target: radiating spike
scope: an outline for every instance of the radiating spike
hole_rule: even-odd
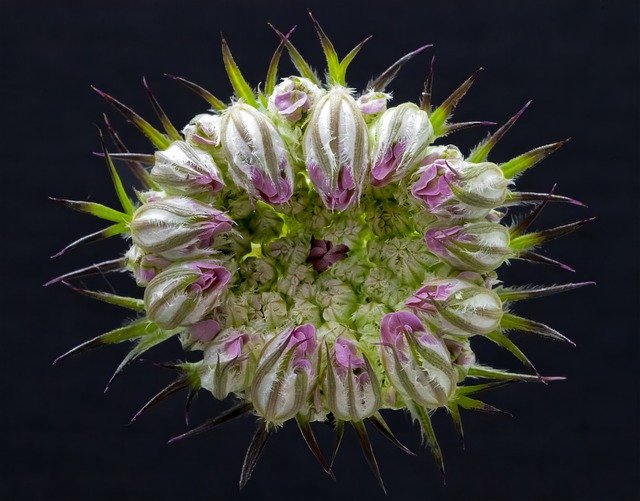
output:
[[[266,422],[261,421],[253,437],[244,459],[239,482],[239,489],[242,490],[251,477],[255,467],[273,430],[269,428]]]
[[[284,44],[281,39],[273,55],[268,68],[267,75],[265,81],[265,92],[266,96],[270,96],[273,92],[276,84],[277,78],[277,73],[278,67],[282,52],[284,48]],[[287,40],[295,30],[296,26],[295,26],[284,36]]]
[[[128,225],[125,223],[117,223],[106,228],[82,237],[71,243],[58,252],[51,256],[53,258],[59,257],[69,250],[83,244],[94,242],[117,235],[124,233],[128,230]]]
[[[177,392],[190,386],[189,379],[185,376],[183,376],[168,384],[168,385],[152,397],[131,419],[129,424],[133,423],[145,412],[151,407],[155,405]]]
[[[340,62],[338,56],[332,43],[316,19],[310,11],[307,11],[310,17],[320,40],[327,64],[328,72],[330,77],[334,83],[343,84],[340,80]]]
[[[133,161],[128,161],[127,164],[134,175],[145,188],[150,189],[154,188],[156,186],[149,174],[139,162]],[[120,153],[121,154],[129,153],[128,149],[113,126],[111,124],[105,112],[103,114],[103,118],[107,131],[112,142]]]
[[[190,388],[187,397],[185,404],[185,425],[188,426],[189,424],[189,416],[191,405],[193,401],[197,396],[198,394],[198,390],[194,388]]]
[[[497,292],[499,297],[503,302],[510,301],[518,301],[538,298],[573,290],[590,285],[595,285],[595,282],[591,281],[586,282],[572,283],[559,285],[535,288],[527,289],[504,289]]]
[[[502,318],[500,326],[505,330],[516,330],[522,332],[527,332],[536,334],[576,346],[575,343],[554,329],[544,324],[520,317],[510,313],[505,313]]]
[[[166,114],[155,96],[151,90],[146,80],[146,77],[143,77],[143,85],[146,91],[153,108],[165,131],[169,138],[175,140],[181,140],[182,137],[170,120]]]
[[[407,62],[415,56],[428,48],[434,46],[431,44],[427,44],[407,54],[399,59],[388,68],[379,76],[367,86],[367,88],[377,92],[381,92],[385,90],[386,86],[394,79],[399,71],[404,65]]]
[[[119,258],[117,259],[109,260],[61,275],[50,280],[42,285],[46,287],[70,279],[99,274],[116,272],[117,271],[125,271],[126,262],[124,258]]]
[[[524,365],[528,367],[537,375],[539,375],[539,373],[535,367],[531,362],[517,346],[503,333],[498,331],[495,331],[485,335],[485,337],[508,351],[524,364]]]
[[[258,106],[254,93],[250,86],[243,76],[233,57],[226,40],[222,35],[221,40],[223,60],[228,77],[237,96],[243,99],[248,104],[254,107]]]
[[[447,405],[448,410],[454,423],[454,425],[459,436],[461,441],[461,447],[464,452],[465,448],[465,444],[463,427],[461,418],[458,404],[454,401],[450,401]]]
[[[515,259],[522,260],[538,264],[543,264],[555,266],[559,267],[567,271],[571,272],[575,272],[575,269],[565,264],[553,259],[538,253],[531,251],[526,251],[520,253]]]
[[[494,389],[510,384],[517,382],[517,380],[513,379],[507,379],[494,382],[471,385],[463,386],[459,386],[456,391],[456,395],[468,396],[471,395],[492,389]]]
[[[53,363],[55,364],[73,355],[88,351],[94,348],[105,345],[118,343],[134,339],[145,335],[151,323],[146,318],[142,318],[127,325],[113,330],[93,338],[73,348],[55,359]]]
[[[500,165],[506,179],[513,179],[535,165],[567,143],[570,139],[569,137],[568,139],[536,148],[514,158]]]
[[[359,442],[366,460],[370,468],[384,493],[386,494],[386,489],[383,482],[380,471],[363,421],[353,421],[351,423],[355,430],[358,436]]]
[[[426,409],[414,402],[408,402],[408,408],[412,416],[419,424],[421,428],[422,436],[429,446],[433,457],[441,472],[443,483],[446,484],[444,461],[441,449],[437,440],[429,414]]]
[[[86,201],[77,201],[52,197],[48,197],[53,201],[61,203],[74,210],[92,215],[101,219],[117,223],[130,221],[131,217],[127,214],[98,203]]]
[[[62,283],[74,291],[84,295],[93,299],[99,300],[107,303],[141,312],[145,311],[144,301],[141,299],[123,296],[102,291],[95,291],[83,288],[77,287],[63,280]]]
[[[416,456],[416,454],[405,446],[397,439],[388,425],[379,412],[377,412],[369,418],[372,423],[388,440],[401,450],[407,454],[414,456]]]
[[[504,125],[482,142],[472,151],[467,160],[470,162],[475,163],[486,161],[488,155],[493,148],[521,116],[533,101],[529,100],[523,107],[523,108],[507,121]]]
[[[429,73],[426,80],[425,80],[419,104],[421,109],[425,111],[429,112],[431,107],[432,91],[434,79],[434,70],[435,56],[433,56],[431,60]]]
[[[296,421],[299,429],[307,445],[326,473],[335,481],[336,479],[329,463],[325,459],[321,451],[311,427],[309,420],[306,416],[299,414],[296,417]]]
[[[457,132],[471,128],[481,126],[491,126],[496,125],[496,122],[488,121],[468,121],[470,122],[465,122],[446,124],[444,126],[444,131],[442,135],[445,136],[451,133]]]
[[[170,144],[170,140],[159,131],[131,109],[108,94],[98,89],[94,86],[90,87],[116,109],[128,120],[134,124],[152,143],[157,149],[166,149]]]
[[[541,244],[561,237],[576,231],[586,224],[594,220],[595,217],[588,218],[564,225],[537,232],[525,234],[511,239],[510,246],[514,251],[527,251]]]
[[[106,393],[114,381],[122,372],[125,367],[138,356],[157,345],[176,335],[178,333],[174,331],[165,331],[156,327],[156,329],[142,337],[138,340],[136,345],[130,350],[117,367],[108,381],[104,391]]]
[[[367,41],[371,39],[372,35],[367,37],[355,47],[341,60],[340,65],[340,69],[342,84],[346,86],[346,73],[349,66],[355,57],[359,52]]]
[[[546,201],[551,202],[561,202],[568,203],[582,207],[587,207],[585,204],[575,199],[569,197],[545,193],[521,192],[509,192],[505,202],[505,206],[517,204],[524,202]]]
[[[468,368],[468,376],[479,378],[501,380],[508,380],[524,382],[542,382],[546,383],[556,381],[561,381],[566,380],[566,377],[558,376],[545,376],[525,374],[514,373],[484,366],[475,365]]]
[[[470,410],[474,410],[483,412],[496,413],[502,414],[510,417],[514,417],[511,413],[504,411],[484,402],[464,396],[457,397],[458,404],[465,409]]]
[[[167,443],[169,444],[188,438],[194,437],[208,432],[220,425],[250,412],[253,408],[250,402],[241,402],[240,403],[217,416],[206,421],[202,424],[182,434],[172,438]]]
[[[126,161],[124,162],[130,163],[134,162],[149,165],[153,165],[155,162],[155,156],[151,154],[131,153],[109,153],[109,157],[113,160]],[[103,152],[93,152],[94,155],[102,158],[106,158]]]
[[[344,435],[344,421],[334,421],[333,427],[336,433],[336,437],[335,439],[334,446],[331,459],[330,467],[333,467],[336,457]]]
[[[227,107],[224,102],[217,98],[210,92],[199,85],[183,78],[173,75],[164,73],[166,74],[164,75],[178,82],[191,91],[199,96],[212,106],[213,109],[220,111],[225,110]]]
[[[106,148],[102,131],[98,129],[100,143],[102,151],[104,155],[106,164],[109,171],[114,188],[118,199],[125,213],[129,215],[132,215],[134,211],[134,207],[125,190],[122,182]]]
[[[480,68],[466,80],[439,106],[431,114],[430,119],[436,136],[440,136],[446,129],[445,125],[460,101],[472,86],[483,68]]]
[[[287,37],[278,30],[270,23],[267,25],[278,35],[285,46],[294,65],[300,74],[302,76],[310,80],[317,85],[321,85],[321,83],[309,64],[307,63],[299,52],[287,38]]]
[[[520,221],[516,224],[509,228],[509,232],[511,237],[518,236],[524,233],[540,214],[547,205],[549,203],[549,199],[545,199],[540,203],[536,205],[536,207]],[[553,195],[556,188],[557,184],[554,184],[550,190],[549,195]]]

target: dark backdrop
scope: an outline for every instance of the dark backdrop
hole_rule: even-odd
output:
[[[486,396],[490,402],[515,414],[513,418],[466,413],[467,451],[462,451],[449,420],[440,412],[435,420],[448,467],[445,488],[427,450],[416,459],[405,456],[374,434],[374,443],[391,499],[632,499],[638,495],[638,347],[638,10],[636,1],[480,2],[360,2],[349,4],[310,1],[138,2],[1,2],[2,158],[2,287],[3,329],[1,402],[3,463],[0,473],[0,496],[4,499],[227,499],[378,499],[382,497],[361,456],[354,435],[348,433],[336,466],[337,485],[324,476],[293,427],[287,425],[269,445],[245,491],[237,493],[238,473],[254,424],[248,419],[236,421],[203,438],[174,446],[165,445],[166,439],[184,429],[181,397],[161,404],[135,425],[125,426],[133,411],[173,376],[146,363],[134,363],[106,395],[101,392],[125,347],[105,348],[51,367],[53,358],[78,342],[121,324],[124,313],[61,288],[42,289],[44,279],[121,252],[119,241],[82,248],[54,261],[47,257],[68,242],[99,227],[93,219],[66,211],[46,199],[50,195],[114,202],[104,164],[90,154],[98,148],[95,127],[106,107],[88,86],[95,84],[150,116],[140,77],[147,76],[169,113],[179,125],[206,108],[202,101],[163,77],[165,71],[203,83],[221,97],[230,94],[219,53],[219,34],[222,29],[249,81],[262,81],[276,39],[265,23],[271,21],[284,30],[298,23],[294,43],[320,66],[321,54],[304,7],[313,9],[342,55],[369,33],[375,35],[350,69],[350,83],[358,89],[400,55],[430,41],[435,47],[407,65],[392,87],[397,101],[417,98],[431,53],[437,55],[435,93],[436,103],[479,66],[487,68],[460,108],[456,118],[504,120],[532,97],[535,104],[496,150],[496,159],[506,159],[531,147],[572,136],[570,144],[520,180],[520,189],[544,191],[558,181],[559,191],[587,202],[589,210],[553,205],[538,222],[539,228],[595,214],[598,220],[574,236],[549,244],[548,253],[575,266],[576,274],[516,262],[500,271],[508,284],[547,283],[594,279],[599,286],[519,306],[519,312],[555,326],[577,342],[577,349],[520,335],[519,341],[543,373],[567,375],[567,382],[549,385],[512,385]],[[404,415],[388,416],[401,439],[417,446],[418,432]],[[224,407],[203,394],[194,406],[192,423],[201,421]],[[518,364],[492,347],[478,343],[481,360],[518,369]],[[181,352],[173,341],[149,354],[151,360],[175,359]],[[132,128],[114,118],[129,143],[140,151],[148,147]],[[484,133],[474,129],[451,139],[470,148]],[[293,70],[283,59],[282,73]],[[325,444],[331,437],[320,428]]]

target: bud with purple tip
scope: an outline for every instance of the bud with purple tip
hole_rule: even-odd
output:
[[[427,231],[425,237],[426,244],[431,252],[456,269],[480,272],[486,272],[498,268],[506,260],[514,255],[513,251],[509,248],[510,237],[508,229],[501,224],[490,222],[476,222],[457,226],[432,228]]]
[[[196,195],[204,193],[217,193],[223,188],[224,184],[220,173],[212,157],[208,154],[191,146],[183,141],[175,141],[166,150],[156,151],[155,156],[155,163],[150,173],[152,179],[168,194],[187,195]]]
[[[305,133],[303,147],[308,172],[311,180],[327,208],[342,211],[357,203],[360,198],[368,164],[368,131],[362,115],[355,100],[345,88],[334,87],[320,99],[314,109]]]
[[[220,144],[220,129],[221,119],[219,115],[204,114],[200,114],[195,116],[183,130],[182,132],[186,142],[195,146],[202,147],[218,147]]]
[[[282,82],[275,86],[274,90],[269,99],[268,105],[269,111],[283,117],[290,122],[294,123],[300,120],[312,107],[316,101],[323,92],[320,88],[308,79],[303,77],[292,76],[283,79]]]
[[[310,324],[305,324],[283,332],[269,341],[261,353],[251,388],[251,400],[257,413],[269,422],[279,424],[295,416],[308,403],[317,372],[317,351],[316,328]]]
[[[207,204],[202,203],[190,198],[176,197],[168,197],[155,199],[143,205],[134,213],[130,226],[132,241],[145,252],[170,259],[180,259],[193,254],[202,249],[210,248],[216,235],[226,232],[231,231],[233,221],[220,211]]]
[[[502,303],[498,295],[481,284],[481,279],[478,274],[464,273],[455,278],[432,279],[427,282],[406,301],[406,305],[414,310],[424,312],[440,333],[466,337],[487,334],[499,328],[503,313]]]
[[[349,339],[338,338],[332,348],[327,348],[328,357],[325,388],[328,408],[338,420],[360,421],[374,414],[378,409],[380,405],[381,394],[379,382],[365,355],[359,356],[355,343]]]
[[[204,351],[204,366],[207,370],[201,374],[201,386],[212,392],[215,398],[222,400],[230,393],[243,390],[248,383],[249,377],[248,366],[249,362],[248,345],[250,338],[248,334],[232,330],[228,330],[219,334]]]
[[[390,182],[399,180],[412,169],[417,166],[427,153],[427,147],[433,139],[433,129],[427,113],[412,103],[405,103],[385,111],[375,124],[372,131],[375,145],[372,155],[372,162],[371,177],[373,186],[383,186]]]
[[[357,103],[360,110],[366,119],[374,116],[385,111],[387,106],[387,101],[391,98],[390,94],[371,90],[365,93],[364,93],[358,98]]]
[[[198,323],[220,303],[220,299],[231,278],[231,273],[216,261],[212,260],[201,260],[184,263],[177,263],[167,268],[152,279],[145,290],[144,295],[145,308],[149,319],[164,329],[173,329],[179,326],[188,326]]]
[[[433,409],[445,406],[455,391],[457,380],[457,374],[451,363],[449,352],[441,340],[432,334],[415,314],[405,311],[386,314],[381,321],[380,332],[380,354],[387,374],[393,386],[403,395],[428,409]]]
[[[151,254],[145,254],[138,246],[134,244],[129,249],[125,255],[126,262],[126,266],[132,273],[138,286],[146,287],[151,280],[160,272],[170,265],[172,262],[165,258]]]
[[[410,190],[414,196],[423,202],[431,213],[441,218],[453,218],[480,219],[485,217],[494,209],[501,206],[505,201],[507,194],[507,187],[509,182],[504,176],[501,169],[495,164],[488,162],[476,164],[460,161],[450,161],[442,159],[421,167],[418,173],[419,177]]]
[[[347,246],[343,244],[333,245],[331,241],[312,238],[311,243],[311,247],[307,261],[312,265],[316,272],[320,273],[326,270],[339,261],[345,258],[349,250]]]
[[[240,102],[228,108],[222,118],[222,148],[229,167],[229,172],[235,183],[243,188],[254,197],[274,205],[282,204],[288,201],[293,191],[293,173],[286,147],[275,127],[268,117],[247,104]]]

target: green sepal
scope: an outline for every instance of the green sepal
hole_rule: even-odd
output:
[[[214,110],[221,111],[226,109],[227,107],[224,102],[219,99],[210,92],[199,85],[180,77],[168,74],[164,75],[178,82],[202,98],[211,105]]]
[[[454,399],[460,396],[467,396],[482,392],[488,390],[497,388],[505,385],[510,384],[515,382],[515,380],[502,380],[493,382],[462,386],[457,387],[455,394]]]
[[[519,111],[497,130],[474,148],[467,159],[468,162],[477,163],[486,161],[489,154],[493,148],[521,116],[533,101],[530,101],[525,104],[523,108]]]
[[[430,448],[432,455],[440,470],[445,484],[445,471],[443,455],[436,436],[428,411],[413,401],[407,401],[407,407],[414,420],[418,422],[420,426],[423,439],[426,441]]]
[[[459,86],[441,105],[434,109],[429,118],[434,131],[434,135],[436,138],[443,135],[447,132],[446,122],[451,116],[454,110],[460,101],[468,91],[475,81],[483,68],[480,68]]]
[[[356,433],[362,450],[365,457],[366,461],[384,493],[386,494],[386,490],[374,452],[363,421],[350,421]]]
[[[104,139],[100,131],[99,135],[102,151],[104,155],[105,161],[108,168],[118,199],[125,213],[129,215],[132,215],[134,211],[134,207],[125,190],[122,182],[104,143]]]
[[[335,481],[335,476],[331,468],[331,464],[327,462],[322,453],[316,439],[310,424],[309,417],[299,412],[295,419],[299,429],[307,445],[314,456],[320,464],[324,471]]]
[[[238,97],[243,99],[249,105],[258,108],[258,103],[252,89],[243,76],[234,59],[224,37],[222,37],[222,52],[224,65],[229,79],[235,92]]]
[[[320,25],[311,12],[308,12],[320,40],[326,60],[330,83],[344,85],[344,82],[341,81],[340,69],[341,69],[339,58],[332,43],[321,27]]]
[[[508,381],[533,382],[542,382],[559,381],[567,379],[561,376],[550,376],[552,377],[538,375],[514,373],[507,371],[496,369],[490,367],[474,365],[468,369],[468,377]]]
[[[116,109],[127,119],[135,125],[152,143],[157,149],[162,150],[167,148],[171,142],[167,137],[131,109],[108,94],[107,94],[93,86],[90,87]]]
[[[82,237],[69,244],[51,257],[58,257],[67,251],[81,244],[93,242],[128,232],[130,226],[126,223],[116,223],[106,228]]]
[[[309,64],[307,63],[299,52],[287,38],[287,37],[278,30],[270,23],[268,24],[277,34],[288,51],[290,58],[300,75],[310,80],[318,86],[322,84]]]
[[[455,428],[460,438],[462,445],[462,449],[465,450],[464,437],[464,432],[460,413],[458,404],[454,401],[450,401],[447,405],[447,409],[449,412]]]
[[[101,219],[117,223],[123,222],[127,223],[131,221],[131,215],[119,211],[98,203],[86,201],[79,201],[50,197],[51,200],[62,203],[68,207],[74,210],[92,215]]]
[[[485,337],[508,351],[524,364],[537,374],[539,373],[534,366],[530,361],[524,354],[504,333],[497,331],[492,332],[484,335]]]
[[[407,54],[396,61],[374,80],[367,85],[367,88],[376,92],[383,92],[388,84],[395,78],[397,74],[404,65],[407,62],[419,53],[432,46],[432,44],[427,44]]]
[[[537,334],[541,336],[568,343],[575,346],[575,343],[554,329],[544,324],[508,313],[505,313],[502,318],[500,325],[503,330],[513,330]]]
[[[266,97],[270,96],[273,92],[276,85],[277,79],[277,72],[282,52],[284,48],[284,42],[281,40],[276,49],[271,59],[270,63],[265,80],[264,93]],[[286,39],[291,35],[295,28],[294,26],[285,36]]]
[[[511,417],[514,417],[509,413],[501,410],[491,405],[476,399],[464,396],[459,396],[456,400],[460,407],[468,410],[472,410],[484,412],[505,414]]]
[[[149,99],[156,114],[169,138],[173,140],[181,140],[182,137],[175,127],[171,122],[153,93],[148,85],[145,77],[143,77],[143,84],[147,93]]]
[[[532,167],[564,145],[569,139],[566,140],[546,145],[533,149],[510,160],[499,165],[506,179],[514,179],[528,169]]]
[[[349,66],[355,57],[357,55],[364,45],[372,36],[369,36],[366,38],[356,46],[341,60],[340,65],[340,78],[339,83],[344,86],[346,86],[346,73]]]
[[[144,300],[136,298],[123,296],[102,291],[95,291],[77,287],[63,280],[62,283],[76,292],[97,300],[110,304],[118,306],[140,312],[144,312],[145,310]]]
[[[589,281],[590,282],[571,283],[559,285],[543,287],[514,289],[515,288],[507,288],[494,290],[503,302],[511,301],[510,302],[533,299],[560,293],[574,290],[589,285],[595,285],[595,282]]]

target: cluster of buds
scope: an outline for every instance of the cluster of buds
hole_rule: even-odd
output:
[[[488,161],[488,153],[525,110],[518,113],[466,156],[455,146],[433,144],[452,131],[489,122],[449,123],[454,109],[474,81],[475,74],[439,106],[431,105],[431,75],[420,102],[389,106],[391,95],[384,91],[404,63],[427,47],[422,47],[394,63],[359,94],[346,85],[346,71],[362,43],[341,60],[320,25],[313,19],[327,59],[327,81],[323,83],[283,33],[262,89],[256,93],[245,80],[223,38],[221,55],[236,95],[227,104],[194,82],[172,77],[209,102],[211,112],[197,115],[178,133],[147,86],[147,91],[165,131],[160,131],[123,104],[101,91],[97,92],[143,132],[157,149],[153,154],[130,153],[107,121],[107,128],[119,153],[102,150],[123,209],[116,210],[94,202],[63,201],[69,206],[108,221],[111,225],[68,246],[115,235],[129,236],[132,244],[124,256],[52,279],[70,285],[74,279],[95,272],[129,270],[143,291],[141,299],[72,287],[95,298],[140,312],[140,318],[68,351],[67,356],[98,345],[134,340],[137,344],[119,367],[165,340],[178,335],[185,350],[202,351],[201,361],[176,365],[182,376],[149,401],[145,408],[180,389],[206,390],[219,400],[233,394],[239,405],[180,437],[193,436],[244,413],[253,412],[260,421],[242,470],[241,485],[246,483],[268,436],[280,425],[295,419],[307,444],[328,473],[333,474],[314,437],[310,423],[323,420],[335,428],[339,443],[346,422],[354,426],[369,464],[383,485],[363,421],[370,421],[404,451],[379,412],[385,409],[406,409],[417,420],[440,465],[442,458],[429,417],[434,411],[445,408],[460,427],[460,409],[496,410],[471,396],[501,381],[547,381],[508,336],[511,330],[569,341],[551,327],[510,313],[512,303],[587,285],[582,283],[536,288],[505,288],[495,272],[505,262],[515,259],[566,266],[536,252],[538,245],[579,228],[585,221],[540,231],[527,230],[547,202],[579,203],[556,194],[514,192],[513,179],[561,146],[560,142],[537,148],[500,164]],[[494,369],[477,361],[471,343],[483,336],[509,351],[530,369],[530,375]],[[136,204],[130,200],[112,160],[124,161],[142,183]],[[532,212],[506,226],[504,207],[536,201]],[[277,64],[286,49],[300,74],[276,81]],[[481,384],[468,384],[471,379],[487,380]]]

